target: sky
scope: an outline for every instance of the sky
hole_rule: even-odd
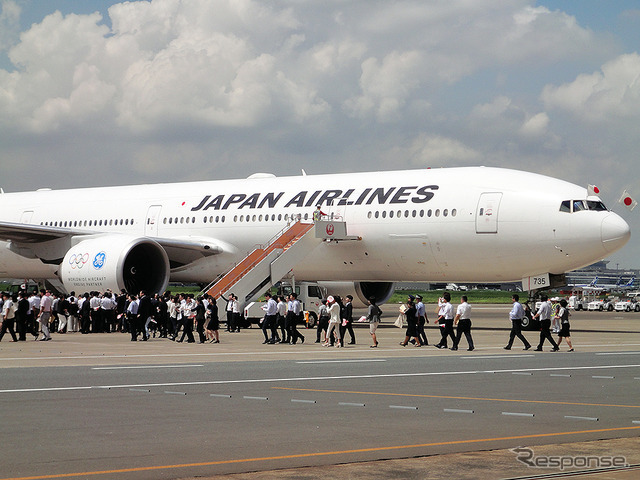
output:
[[[260,172],[288,175],[356,171],[480,165],[504,167],[542,173],[581,185],[596,184],[606,205],[630,222],[633,237],[624,249],[609,258],[612,268],[640,268],[640,207],[630,212],[617,202],[624,190],[640,202],[640,2],[620,0],[484,0],[324,0],[161,0],[121,2],[102,0],[0,0],[0,186],[6,191],[237,178]]]

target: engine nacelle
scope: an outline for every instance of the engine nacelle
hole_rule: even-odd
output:
[[[125,289],[128,293],[137,294],[144,289],[148,294],[161,293],[165,290],[169,282],[170,268],[168,257],[164,249],[156,242],[151,239],[121,235],[105,235],[80,241],[67,252],[60,267],[59,275],[67,291],[75,290],[76,292],[103,291],[109,289],[115,292]]]
[[[354,306],[359,307],[367,306],[369,297],[375,298],[376,304],[380,305],[386,302],[393,294],[395,290],[395,284],[392,282],[333,282],[329,281],[318,283],[326,289],[329,295],[338,295],[343,298],[348,294],[354,295]]]

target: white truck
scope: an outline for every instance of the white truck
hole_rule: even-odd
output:
[[[295,290],[298,299],[302,304],[305,321],[307,328],[312,328],[318,323],[318,311],[321,304],[321,300],[326,297],[327,293],[325,288],[320,286],[314,282],[295,282]],[[244,318],[251,323],[259,323],[264,316],[264,310],[265,302],[250,302],[244,309]],[[286,283],[281,283],[277,288],[277,292],[274,294],[287,296],[293,292],[293,285]]]

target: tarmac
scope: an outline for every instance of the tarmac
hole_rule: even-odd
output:
[[[222,475],[196,478],[218,478],[258,480],[281,479],[341,479],[349,478],[370,479],[390,478],[399,479],[528,479],[559,478],[640,479],[640,438],[621,438],[595,441],[532,446],[533,453],[540,463],[534,468],[517,459],[521,454],[508,450],[493,450],[400,459]],[[55,335],[52,342],[27,342],[15,344],[0,342],[0,368],[47,367],[75,365],[150,364],[165,362],[167,357],[154,358],[154,352],[166,354],[167,348],[178,347],[182,358],[189,358],[190,352],[199,356],[204,348],[218,352],[221,356],[206,361],[256,361],[255,351],[262,334],[257,329],[231,335],[222,332],[222,344],[208,346],[176,345],[166,340],[153,339],[143,344],[130,342],[125,334],[107,334],[87,335],[75,334]],[[602,312],[575,312],[572,317],[572,338],[577,351],[632,353],[640,351],[640,313]],[[474,307],[473,330],[478,354],[508,354],[502,348],[508,334],[508,305],[480,306]],[[403,331],[392,326],[394,306],[386,306],[384,323],[379,335],[381,346],[375,353],[383,357],[408,357],[422,350],[421,355],[454,355],[459,352],[445,352],[435,349],[397,349],[398,340],[403,337]],[[341,354],[348,358],[362,356],[369,343],[368,324],[355,325],[360,348],[345,349]],[[269,359],[299,357],[304,359],[315,346],[305,345],[274,353]],[[567,467],[546,468],[544,461],[563,460]],[[616,467],[606,463],[613,457],[621,457],[626,467]],[[431,324],[426,332],[432,341],[436,338],[437,328]],[[315,330],[303,330],[309,344],[315,339]],[[534,346],[537,332],[524,332]],[[586,456],[592,458],[583,465]]]

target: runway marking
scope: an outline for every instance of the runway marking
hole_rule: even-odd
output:
[[[268,397],[247,396],[246,396],[243,396],[244,399],[253,400],[255,400],[268,401]]]
[[[407,406],[393,405],[389,405],[389,408],[395,409],[399,409],[414,410],[414,411],[419,409],[418,408],[417,406]]]
[[[201,364],[199,365],[162,365],[140,366],[127,366],[105,367],[92,367],[91,370],[112,370],[133,369],[145,369],[168,368],[178,368],[201,367],[205,366]]]
[[[599,418],[595,417],[587,417],[579,416],[565,415],[564,418],[571,419],[583,420],[594,421],[599,421]]]
[[[640,408],[640,405],[599,404],[593,403],[569,402],[564,402],[537,400],[511,399],[472,397],[435,395],[417,394],[399,393],[377,392],[350,391],[340,390],[318,389],[305,389],[289,387],[270,387],[273,389],[296,391],[314,392],[321,393],[335,393],[384,396],[396,396],[422,398],[450,399],[498,402],[525,403],[556,405],[589,406],[606,407],[631,408]]]
[[[341,402],[338,402],[338,405],[343,406],[351,406],[360,407],[364,407],[367,406],[363,403],[342,402]]]
[[[344,363],[358,363],[381,362],[386,362],[386,359],[369,359],[365,360],[318,360],[312,361],[297,361],[294,363],[301,364],[321,364]]]
[[[519,354],[515,355],[506,354],[502,355],[493,355],[471,356],[467,356],[459,357],[462,359],[509,359],[518,358],[535,357],[535,354]]]
[[[472,444],[484,442],[493,442],[523,440],[539,438],[589,434],[596,433],[636,430],[640,429],[640,426],[601,429],[558,432],[478,439],[473,439],[405,445],[396,445],[381,447],[375,447],[337,451],[316,452],[266,457],[234,459],[193,463],[129,468],[106,470],[19,477],[1,478],[0,480],[41,480],[100,475],[112,475],[120,473],[127,473],[173,469],[225,465],[294,459],[299,458],[311,458],[364,453],[444,446]]]
[[[103,385],[64,387],[25,388],[0,390],[0,394],[5,393],[20,393],[56,391],[99,389],[115,389],[119,388],[189,386],[265,383],[311,381],[326,380],[343,380],[385,378],[405,378],[455,375],[469,375],[483,373],[502,373],[548,371],[571,370],[588,370],[630,368],[640,368],[639,364],[632,365],[616,365],[549,367],[517,369],[488,370],[452,371],[377,374],[345,375],[306,377],[302,377],[251,379],[173,382],[135,384]]]
[[[442,411],[449,413],[464,413],[473,414],[474,412],[474,410],[456,409],[452,409],[446,408]]]
[[[531,413],[527,413],[511,412],[501,412],[502,415],[509,416],[516,416],[529,417],[533,418],[535,414]]]
[[[640,352],[612,352],[610,353],[595,353],[595,355],[605,356],[610,355],[640,355]]]
[[[291,399],[291,402],[294,403],[303,403],[316,404],[316,401],[314,400],[296,399]]]

